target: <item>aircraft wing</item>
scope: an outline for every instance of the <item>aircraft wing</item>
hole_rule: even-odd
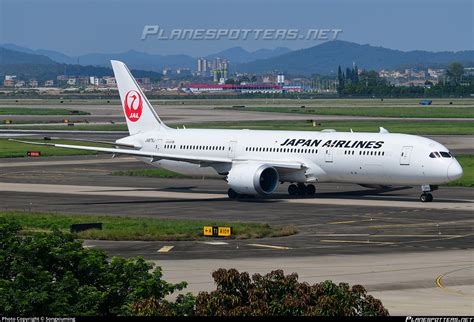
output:
[[[230,163],[233,161],[227,158],[207,157],[199,157],[187,156],[165,153],[145,151],[117,148],[110,148],[87,146],[61,144],[34,142],[12,139],[9,141],[13,141],[26,144],[50,146],[61,148],[73,149],[91,151],[103,152],[117,154],[128,155],[142,157],[149,157],[156,161],[163,159],[169,160],[180,161],[195,163]]]
[[[226,163],[240,162],[243,163],[247,162],[267,164],[274,167],[278,170],[299,170],[307,168],[302,162],[270,161],[264,160],[234,159],[218,157],[206,157],[202,156],[196,157],[188,155],[186,156],[175,154],[157,152],[136,150],[132,149],[99,147],[51,143],[35,142],[12,139],[9,140],[12,141],[27,144],[47,146],[51,146],[61,148],[73,149],[91,151],[103,152],[115,154],[128,155],[140,157],[148,157],[152,159],[152,161],[157,161],[162,159],[187,162],[201,164]],[[113,145],[115,143],[109,142]]]
[[[118,142],[107,141],[97,140],[80,139],[74,138],[65,138],[67,139],[56,137],[44,137],[45,140],[61,139],[70,141],[74,141],[92,143],[93,143],[116,146],[128,148],[140,149],[142,147],[136,145]]]

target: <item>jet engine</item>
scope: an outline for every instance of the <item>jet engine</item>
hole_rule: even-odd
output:
[[[276,169],[271,166],[263,164],[237,164],[233,165],[227,176],[227,181],[231,189],[240,194],[255,195],[267,195],[272,193],[277,189],[279,182],[279,175]]]

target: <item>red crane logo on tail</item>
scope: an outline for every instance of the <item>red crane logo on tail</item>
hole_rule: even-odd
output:
[[[135,122],[139,120],[141,116],[143,108],[143,101],[142,97],[138,92],[134,90],[129,90],[131,91],[128,91],[125,97],[125,103],[124,101],[125,109],[125,113],[127,117],[131,122]]]

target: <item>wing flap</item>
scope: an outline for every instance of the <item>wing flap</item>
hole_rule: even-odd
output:
[[[117,154],[129,155],[141,157],[147,157],[152,158],[153,161],[157,161],[162,159],[195,163],[209,162],[214,163],[228,163],[232,162],[231,160],[226,158],[206,157],[197,157],[163,153],[154,152],[128,149],[116,148],[110,148],[87,146],[60,144],[38,142],[34,142],[12,139],[9,140],[13,141],[26,144],[50,146],[61,148],[73,149],[91,151],[103,152]]]

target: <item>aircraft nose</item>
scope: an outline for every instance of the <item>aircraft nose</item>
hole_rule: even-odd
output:
[[[456,180],[462,177],[463,173],[463,170],[459,163],[455,160],[449,165],[447,172],[447,176],[450,181],[455,180]]]

